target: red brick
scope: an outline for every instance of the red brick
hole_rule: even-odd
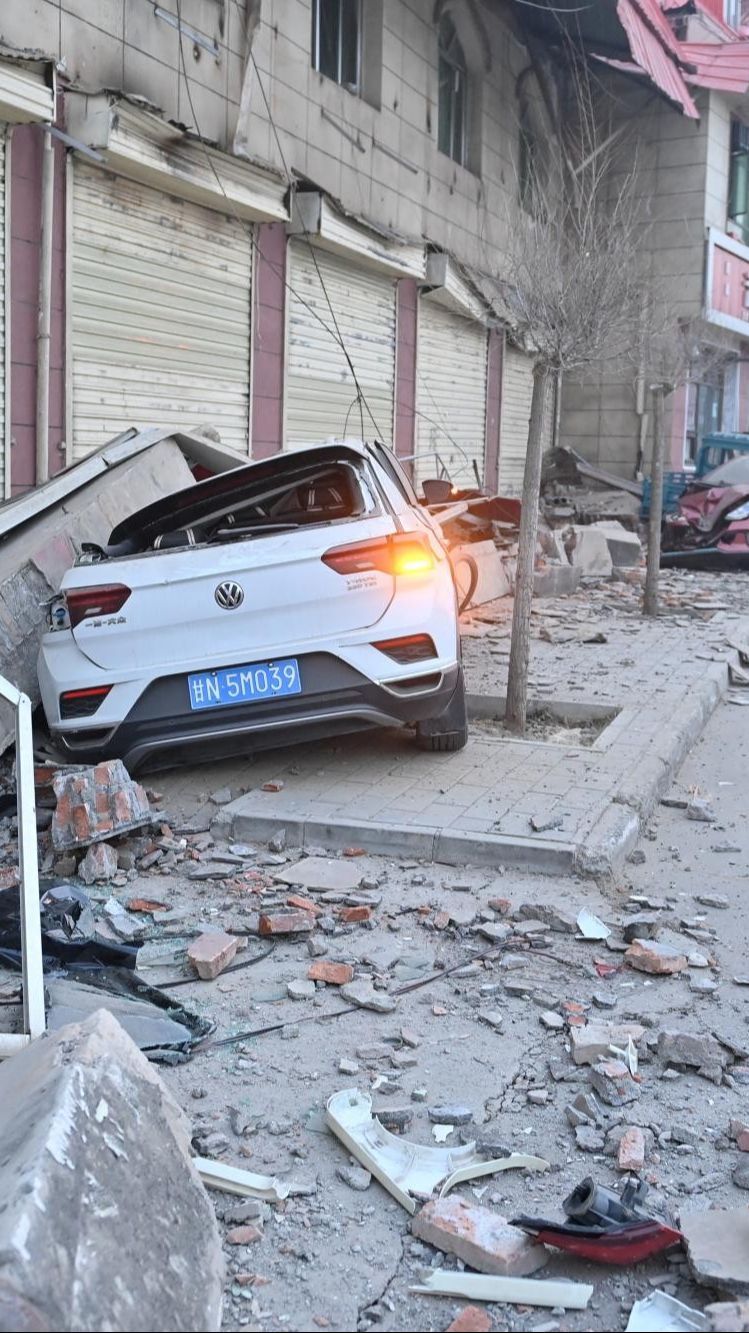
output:
[[[271,780],[266,782],[262,786],[262,790],[275,793],[283,790],[284,784],[283,780]]]
[[[365,852],[363,848],[356,846],[350,846],[343,849],[342,855],[349,858],[358,857],[365,855]]]
[[[346,984],[354,978],[354,968],[348,964],[319,960],[311,965],[308,972],[308,979],[315,981],[322,981],[328,984],[340,986]]]
[[[490,1333],[492,1326],[492,1320],[486,1311],[476,1306],[471,1305],[465,1307],[459,1314],[447,1327],[446,1333]]]
[[[236,1274],[233,1279],[240,1287],[269,1285],[271,1281],[269,1277],[254,1273],[245,1273],[241,1274]]]
[[[307,933],[314,929],[315,918],[312,913],[297,909],[290,911],[280,911],[272,913],[261,913],[259,920],[259,934],[264,935]]]
[[[338,910],[337,914],[340,920],[345,923],[352,923],[365,921],[370,919],[372,915],[372,907],[365,905],[357,905],[355,906],[343,907]]]
[[[296,894],[292,894],[285,900],[288,906],[318,915],[322,910],[315,902],[301,895]]]
[[[509,913],[511,906],[511,901],[506,898],[492,898],[488,900],[488,905],[492,910],[496,911],[502,915],[505,915]]]
[[[126,906],[129,911],[139,913],[153,913],[161,911],[169,910],[168,904],[153,900],[141,898],[131,898],[126,902]]]
[[[635,939],[624,954],[625,962],[637,970],[652,974],[662,975],[677,973],[685,970],[688,965],[687,957],[670,946],[653,940]]]
[[[439,931],[445,930],[449,924],[450,919],[448,911],[438,911],[433,918],[433,924],[435,929]]]
[[[535,1271],[547,1262],[547,1254],[543,1247],[533,1243],[525,1233],[494,1211],[471,1204],[456,1196],[429,1201],[412,1220],[411,1229],[415,1236],[445,1253],[454,1254],[472,1268],[482,1273],[510,1276],[523,1276]]]
[[[226,1242],[231,1245],[239,1246],[252,1244],[258,1242],[262,1237],[262,1231],[258,1228],[250,1224],[233,1227],[226,1234]]]
[[[619,1142],[617,1160],[619,1171],[640,1172],[644,1168],[646,1146],[644,1133],[640,1127],[632,1126],[625,1131]]]
[[[218,976],[236,955],[239,945],[239,938],[223,932],[204,933],[190,945],[187,951],[188,960],[195,969],[201,979],[210,980]]]
[[[12,866],[0,869],[0,889],[10,889],[18,887],[20,883],[20,874],[17,867]]]

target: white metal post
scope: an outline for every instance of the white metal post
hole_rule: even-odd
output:
[[[0,676],[0,695],[14,707],[16,715],[16,771],[20,891],[24,1034],[0,1034],[0,1058],[14,1054],[44,1032],[46,1028],[41,935],[33,749],[31,700]]]

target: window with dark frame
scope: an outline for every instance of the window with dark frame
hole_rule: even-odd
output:
[[[731,123],[731,138],[729,184],[728,217],[740,234],[740,238],[745,244],[749,244],[749,126],[734,118]]]
[[[311,51],[313,68],[322,74],[358,95],[361,89],[362,0],[312,0],[312,36]]]
[[[440,21],[439,30],[438,75],[439,98],[438,105],[438,146],[440,151],[461,165],[467,166],[468,73],[464,53],[453,22],[446,13]]]

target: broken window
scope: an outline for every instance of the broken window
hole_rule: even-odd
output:
[[[313,0],[312,11],[312,64],[314,69],[353,92],[360,92],[362,15],[362,0]]]
[[[439,30],[438,77],[439,89],[438,118],[438,146],[440,151],[461,165],[467,165],[468,74],[464,52],[451,17],[445,13],[440,21]]]
[[[364,474],[346,463],[325,466],[306,464],[288,476],[252,478],[234,494],[217,495],[213,505],[201,504],[185,523],[177,527],[165,517],[158,534],[149,533],[144,542],[137,543],[140,550],[150,545],[157,550],[251,539],[317,524],[329,524],[377,512],[377,505]]]

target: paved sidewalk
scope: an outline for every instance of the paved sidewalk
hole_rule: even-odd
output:
[[[636,843],[642,823],[726,689],[731,638],[745,637],[739,612],[746,609],[749,590],[741,576],[672,576],[665,583],[671,614],[651,623],[639,615],[638,589],[621,584],[595,584],[570,597],[535,603],[531,694],[545,707],[614,714],[592,745],[581,744],[579,734],[560,728],[554,738],[515,740],[498,727],[475,721],[467,748],[456,754],[427,754],[417,751],[408,732],[372,732],[268,752],[255,758],[169,775],[166,784],[170,804],[195,809],[196,774],[207,793],[225,784],[242,793],[218,812],[218,822],[237,839],[265,838],[284,827],[291,842],[335,848],[355,844],[373,852],[411,855],[453,864],[503,864],[553,872],[605,873],[616,868]],[[482,712],[490,712],[505,688],[511,603],[503,600],[472,614],[463,625],[467,683]],[[262,790],[269,783],[282,782],[281,790]],[[582,642],[598,635],[604,643]]]

